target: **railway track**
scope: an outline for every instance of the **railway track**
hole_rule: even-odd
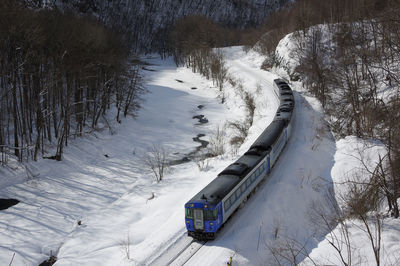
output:
[[[207,241],[197,241],[190,237],[188,237],[185,230],[185,233],[175,240],[173,244],[172,244],[156,258],[147,265],[163,266],[168,265],[178,266],[182,266],[186,264],[196,253]]]
[[[182,266],[186,264],[196,253],[203,246],[208,242],[206,241],[198,241],[192,240],[185,248],[169,261],[167,265],[174,266]]]

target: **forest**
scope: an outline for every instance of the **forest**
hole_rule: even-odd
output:
[[[180,13],[170,21],[165,21],[164,13],[172,10],[176,3],[172,2],[161,8],[161,2],[123,1],[63,1],[5,0],[0,3],[0,152],[3,164],[7,161],[7,156],[13,154],[21,161],[30,159],[38,160],[39,154],[45,158],[61,160],[64,147],[68,145],[68,140],[97,129],[99,123],[109,125],[106,113],[114,105],[117,111],[115,119],[119,122],[121,115],[135,114],[140,105],[140,96],[144,92],[141,85],[140,67],[136,55],[141,52],[157,52],[163,57],[173,55],[177,65],[185,65],[211,79],[221,88],[226,78],[226,71],[222,56],[213,52],[212,48],[254,43],[260,32],[253,27],[261,23],[261,17],[272,10],[283,5],[285,1],[277,3],[267,0],[251,4],[246,2],[228,1],[231,14],[215,13],[219,6],[205,0],[204,4],[212,6],[202,15],[192,15],[184,16]],[[195,12],[198,3],[194,1],[182,7],[181,12]],[[162,20],[160,25],[156,25],[153,20],[158,18]],[[53,146],[57,147],[56,152],[48,153]],[[256,10],[255,4],[262,5],[262,9]],[[258,18],[251,23],[249,17]],[[221,25],[213,21],[222,21]]]
[[[64,146],[68,146],[68,140],[72,137],[84,135],[85,131],[95,130],[99,122],[106,123],[106,112],[112,105],[117,107],[116,119],[123,115],[133,114],[138,106],[138,99],[141,91],[138,70],[128,62],[132,60],[119,35],[111,31],[95,19],[88,17],[79,17],[72,13],[62,13],[56,10],[45,10],[35,11],[14,0],[7,0],[0,2],[0,148],[2,153],[13,153],[20,161],[32,158],[37,161],[39,154],[46,154],[47,145],[57,146],[56,154],[46,155],[51,159],[61,160]]]
[[[169,53],[169,44],[168,40],[171,28],[179,20],[189,16],[201,16],[205,17],[221,26],[233,29],[250,29],[259,26],[265,19],[269,15],[289,2],[289,0],[221,0],[217,1],[213,0],[187,0],[183,1],[173,0],[116,0],[112,1],[96,0],[19,0],[23,2],[28,6],[35,9],[48,8],[63,10],[70,10],[79,15],[89,15],[97,18],[108,27],[119,32],[128,43],[131,49],[136,53],[148,53],[155,52],[167,57]]]
[[[338,139],[351,135],[367,140],[378,141],[386,147],[387,154],[381,158],[374,169],[369,169],[362,175],[369,176],[368,182],[359,182],[356,193],[360,204],[355,209],[366,211],[375,210],[381,201],[386,201],[392,216],[399,217],[398,199],[400,195],[400,123],[400,97],[400,2],[395,0],[378,1],[374,0],[336,0],[327,1],[305,0],[294,3],[291,7],[275,13],[264,26],[264,33],[256,48],[267,56],[262,68],[269,69],[275,66],[286,67],[291,80],[301,80],[305,89],[320,101],[330,128]],[[280,39],[291,32],[296,46],[291,56],[299,62],[295,69],[289,69],[279,54],[275,54],[275,49]],[[280,17],[289,18],[284,21],[276,19]]]

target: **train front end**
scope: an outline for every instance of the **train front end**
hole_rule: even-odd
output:
[[[205,240],[214,239],[216,233],[220,227],[222,223],[222,211],[221,204],[216,205],[210,204],[205,200],[195,201],[190,201],[185,204],[185,219],[186,227],[188,231],[188,235],[198,240]]]

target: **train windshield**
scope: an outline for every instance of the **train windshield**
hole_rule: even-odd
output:
[[[217,218],[218,214],[217,209],[213,209],[215,210],[205,210],[204,213],[204,219],[207,220],[217,220]]]
[[[185,208],[185,214],[186,218],[193,219],[193,209]]]

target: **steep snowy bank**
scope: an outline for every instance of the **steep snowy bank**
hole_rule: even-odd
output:
[[[366,169],[366,166],[371,173],[379,160],[379,154],[382,158],[386,153],[385,147],[376,140],[362,140],[354,136],[347,136],[346,138],[337,140],[335,145],[336,149],[333,159],[333,166],[330,171],[331,177],[334,184],[334,194],[340,207],[343,206],[343,196],[346,196],[349,190],[349,186],[345,182],[349,180],[361,182],[367,179],[370,175]],[[347,260],[351,254],[351,260],[354,264],[371,265],[376,265],[374,254],[365,226],[359,221],[355,219],[346,221],[349,228],[349,234],[350,244],[345,244],[343,236],[345,232],[338,226],[331,232],[318,245],[308,256],[314,261],[308,259],[303,262],[304,265],[325,264],[341,265],[343,263],[340,258],[338,253],[328,241],[339,241],[335,244],[340,248],[343,256]],[[395,265],[399,263],[399,256],[400,246],[398,241],[400,237],[400,223],[399,219],[393,219],[384,214],[382,217],[381,246],[381,263],[385,265]],[[295,70],[299,63],[295,51],[298,46],[296,43],[299,39],[294,38],[292,33],[282,39],[277,47],[276,54],[283,64],[272,70],[280,75],[288,78]],[[321,25],[314,27],[321,30],[321,36],[320,45],[325,47],[330,51],[334,50],[331,46],[333,45],[332,36],[327,29],[327,25]],[[378,234],[372,218],[369,223],[373,232],[373,238],[377,241]],[[297,88],[304,95],[308,94],[303,86],[300,82],[296,82]],[[379,97],[386,102],[388,98],[388,94],[394,93],[386,90]],[[322,110],[317,101],[312,100],[311,105],[316,109]],[[347,251],[347,248],[352,251],[350,255]],[[382,202],[384,211],[386,203]]]

